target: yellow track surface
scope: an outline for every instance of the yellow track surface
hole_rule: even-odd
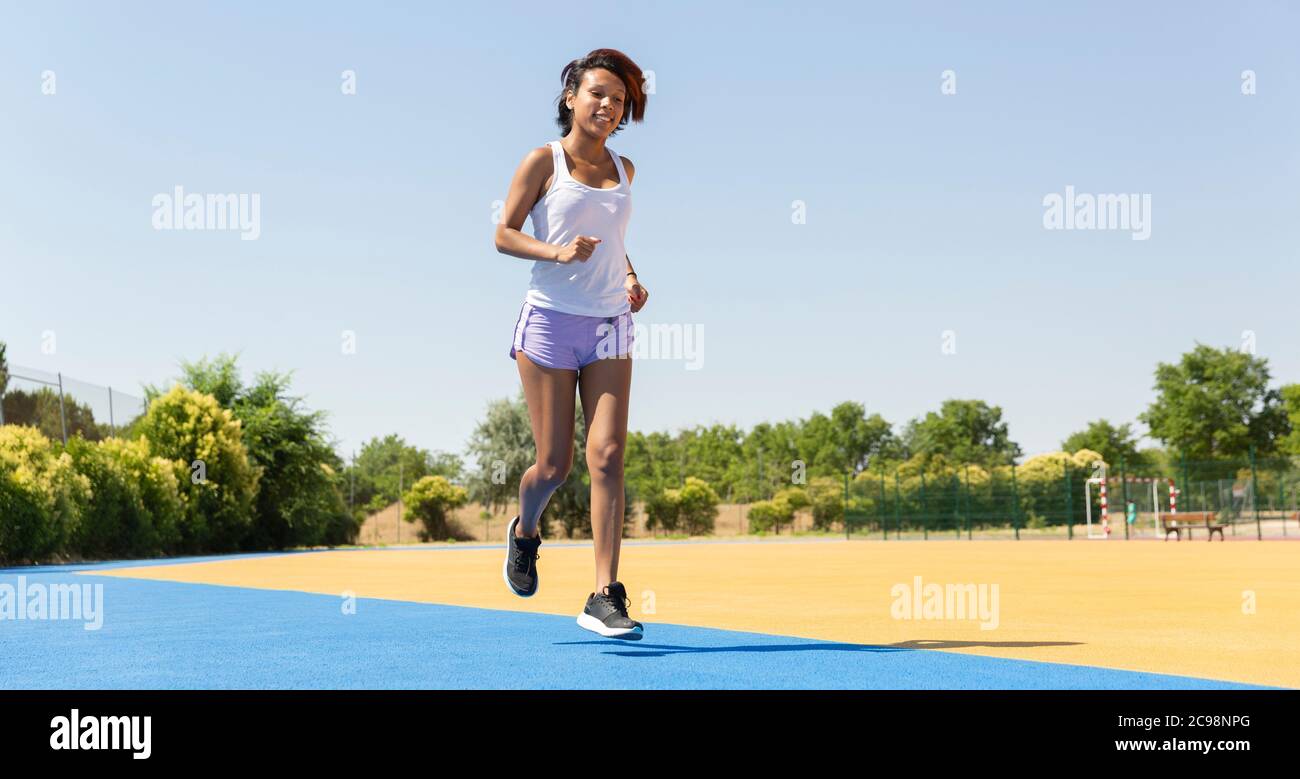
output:
[[[867,644],[917,647],[1010,658],[1172,674],[1300,688],[1300,544],[1281,542],[1136,542],[1079,540],[1071,542],[996,541],[725,543],[623,543],[619,575],[632,599],[631,614],[648,625],[661,622]],[[591,546],[561,547],[554,542],[541,546],[541,591],[531,600],[514,597],[502,582],[502,549],[431,548],[324,552],[97,571],[101,575],[330,594],[546,613],[576,616],[595,584]],[[923,584],[998,586],[997,628],[983,631],[977,619],[900,619],[893,615],[895,585],[913,587],[919,575]]]

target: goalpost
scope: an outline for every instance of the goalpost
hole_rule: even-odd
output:
[[[1087,479],[1084,486],[1085,513],[1087,518],[1087,538],[1105,540],[1111,534],[1107,489],[1107,478],[1104,463],[1099,468],[1100,476]],[[1161,477],[1129,477],[1123,480],[1129,484],[1139,483],[1151,485],[1151,510],[1154,538],[1161,538],[1162,512],[1159,488],[1162,482],[1166,483],[1168,488],[1168,515],[1177,516],[1177,497],[1179,492],[1174,479]],[[1098,485],[1099,513],[1099,525],[1095,527],[1092,521],[1092,488],[1094,484]],[[1124,521],[1127,521],[1127,506],[1124,506]]]
[[[1098,463],[1100,476],[1087,479],[1084,486],[1085,492],[1084,500],[1087,523],[1087,539],[1105,539],[1109,537],[1110,532],[1107,496],[1107,484],[1105,463]],[[1092,519],[1092,484],[1099,485],[1100,529],[1095,531]]]

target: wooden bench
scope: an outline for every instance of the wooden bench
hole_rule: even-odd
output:
[[[1218,533],[1221,541],[1225,540],[1223,533],[1224,524],[1218,521],[1216,512],[1206,511],[1162,515],[1161,522],[1165,535],[1166,542],[1170,533],[1175,534],[1177,540],[1181,540],[1182,532],[1186,533],[1191,541],[1193,529],[1202,528],[1207,531],[1208,539],[1212,541],[1214,533]]]

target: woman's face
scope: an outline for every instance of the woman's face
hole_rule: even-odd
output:
[[[623,115],[626,89],[622,81],[610,71],[602,68],[594,68],[584,72],[576,96],[571,92],[565,104],[573,111],[573,124],[591,135],[602,138],[607,137],[618,125]]]

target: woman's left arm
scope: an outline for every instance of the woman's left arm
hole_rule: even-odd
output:
[[[628,298],[632,308],[633,313],[639,312],[648,299],[648,292],[639,282],[629,257],[625,254],[627,273],[625,277],[625,289],[628,294]]]
[[[626,267],[625,286],[631,305],[633,314],[640,311],[648,299],[648,292],[639,282],[629,257],[625,254]],[[635,167],[629,159],[621,157],[630,187],[635,175]]]

